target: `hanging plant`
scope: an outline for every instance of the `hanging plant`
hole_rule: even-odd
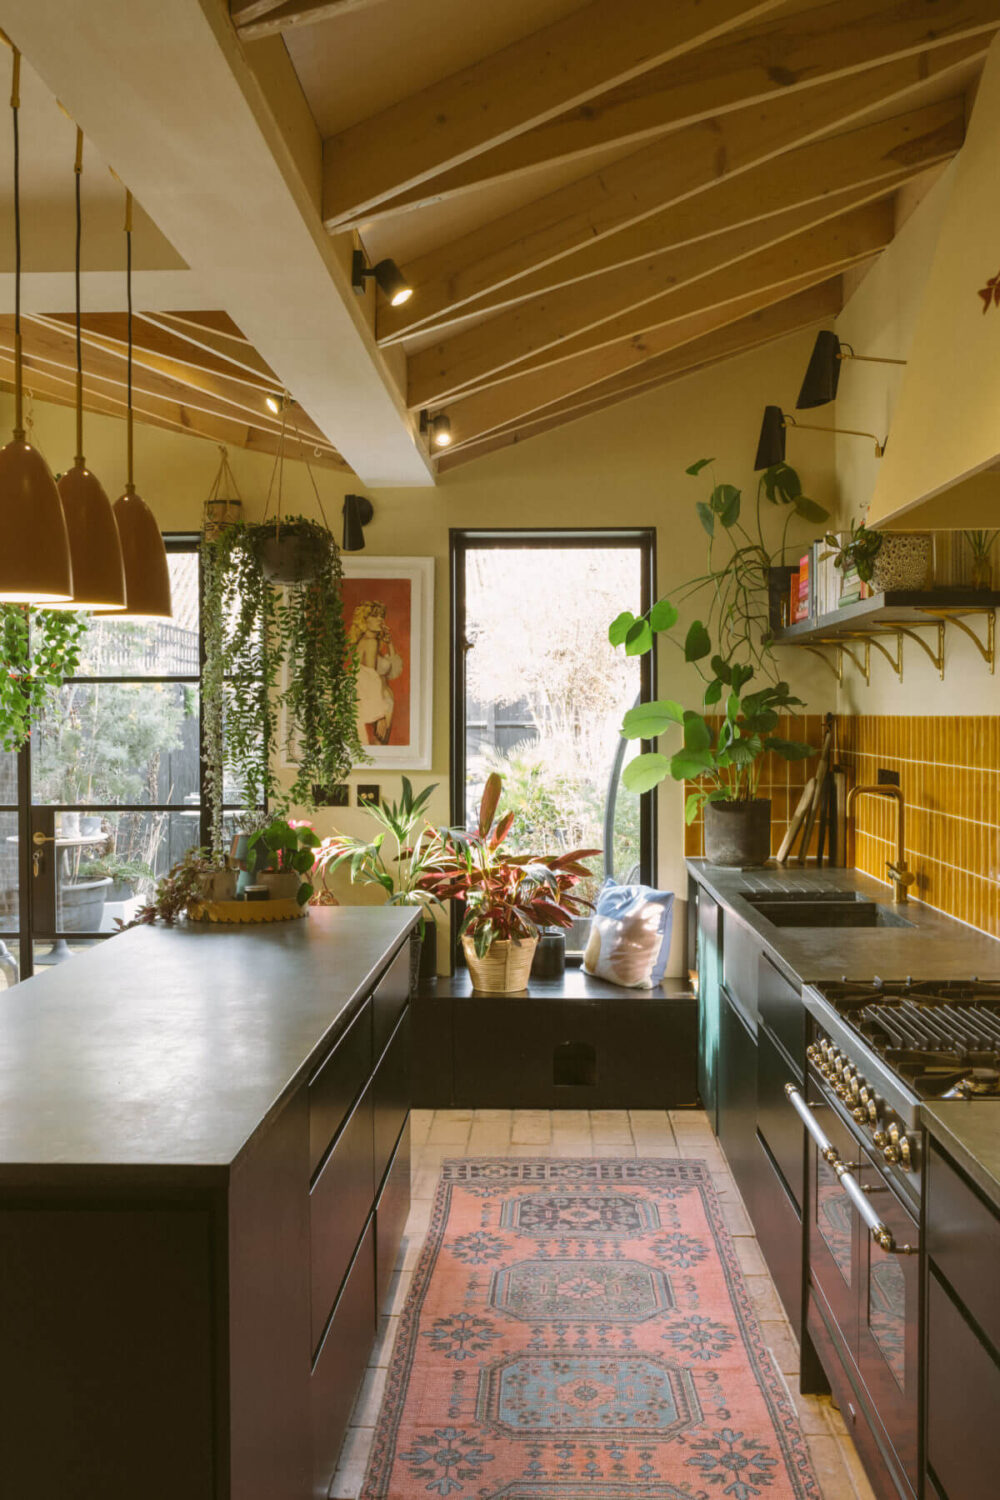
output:
[[[84,635],[89,624],[89,617],[74,611],[33,610],[21,605],[7,604],[0,607],[0,748],[9,752],[18,752],[28,740],[33,724],[37,722],[51,697],[77,669]]]

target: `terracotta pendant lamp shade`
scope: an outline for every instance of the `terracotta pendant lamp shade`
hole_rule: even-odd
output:
[[[23,392],[20,311],[20,271],[19,130],[18,126],[20,53],[14,48],[11,100],[14,150],[15,306],[15,420],[13,438],[0,452],[0,602],[46,605],[72,597],[72,574],[69,541],[59,493],[54,479],[41,453],[26,441],[23,420]]]
[[[81,211],[81,180],[83,165],[83,134],[78,128],[75,170],[76,194],[76,249],[75,270],[76,292],[76,403],[77,455],[73,466],[57,483],[68,534],[72,565],[73,591],[71,600],[52,607],[66,610],[123,610],[126,600],[122,550],[110,500],[97,477],[87,468],[83,453],[83,391],[80,283],[82,218]]]

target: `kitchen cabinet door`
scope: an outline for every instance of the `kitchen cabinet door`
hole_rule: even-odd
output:
[[[699,1003],[698,1086],[702,1102],[714,1129],[718,1130],[717,1106],[718,1082],[722,916],[720,907],[702,887],[698,889],[697,960]]]
[[[738,1186],[749,1209],[752,1205],[754,1180],[758,1167],[756,1126],[757,1086],[757,1043],[741,1013],[723,986],[721,993],[718,1080],[718,1136]]]

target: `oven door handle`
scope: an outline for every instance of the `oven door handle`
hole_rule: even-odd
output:
[[[873,1241],[887,1254],[914,1254],[918,1252],[908,1245],[898,1246],[890,1228],[882,1221],[858,1183],[851,1174],[852,1168],[843,1162],[839,1155],[817,1123],[800,1090],[793,1083],[785,1083],[785,1093],[813,1141],[837,1177],[841,1187],[871,1234]]]

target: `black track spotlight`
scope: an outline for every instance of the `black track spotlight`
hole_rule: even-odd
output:
[[[386,258],[369,267],[363,250],[354,250],[352,257],[352,289],[359,295],[363,295],[366,289],[366,281],[374,276],[376,283],[393,306],[400,306],[407,302],[413,294],[414,290],[393,259]]]
[[[452,439],[450,418],[442,412],[432,417],[427,409],[423,409],[420,414],[420,431],[435,447],[442,448],[450,446]]]
[[[765,408],[754,465],[755,472],[763,470],[785,461],[787,427],[849,435],[863,436],[874,441],[875,457],[881,458],[884,454],[887,439],[879,442],[875,434],[865,431],[798,422],[779,407],[770,405]]]
[[[358,552],[365,549],[364,529],[373,519],[374,511],[372,503],[367,497],[348,493],[344,498],[342,509],[343,521],[342,552]]]
[[[836,398],[839,379],[841,362],[846,359],[888,364],[905,365],[905,360],[885,357],[858,355],[850,345],[840,340],[832,330],[821,330],[817,335],[807,369],[796,404],[796,409],[808,409],[827,404]]]

